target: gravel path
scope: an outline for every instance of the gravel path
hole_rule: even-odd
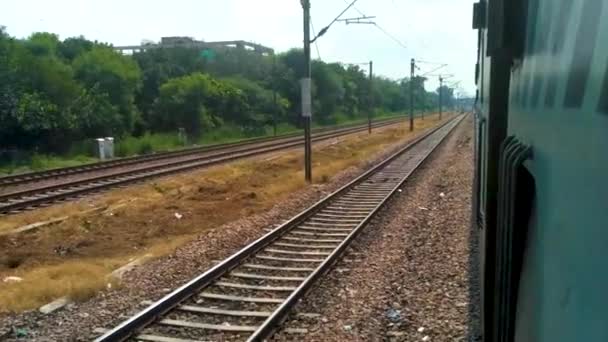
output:
[[[318,288],[314,288],[298,306],[297,312],[321,314],[317,319],[291,318],[285,326],[289,328],[306,328],[309,332],[305,335],[293,335],[280,332],[272,339],[281,341],[477,341],[478,330],[476,273],[475,263],[476,235],[470,231],[470,209],[472,174],[472,118],[467,118],[405,186],[399,198],[393,200],[355,242],[344,260],[339,263]]]
[[[96,328],[109,328],[144,308],[140,303],[144,300],[156,300],[212,266],[214,261],[224,259],[236,251],[265,233],[264,228],[275,227],[346,183],[378,161],[398,150],[396,146],[387,150],[374,160],[367,163],[364,167],[350,168],[333,177],[331,182],[321,185],[316,185],[293,196],[293,200],[282,202],[264,214],[250,216],[214,229],[207,231],[194,241],[179,248],[172,255],[158,259],[128,272],[123,279],[123,286],[119,289],[114,289],[100,293],[90,300],[82,303],[69,305],[65,308],[47,315],[32,311],[17,315],[0,316],[0,341],[89,341],[98,335],[92,331]]]

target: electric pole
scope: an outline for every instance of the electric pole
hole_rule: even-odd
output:
[[[438,103],[439,107],[439,118],[441,121],[442,115],[442,108],[443,98],[442,100],[443,94],[443,81],[454,76],[455,75],[449,74],[439,74],[437,75],[431,75],[434,76],[438,76],[439,78],[439,87],[438,91],[439,99]]]
[[[303,7],[304,50],[304,75],[301,81],[302,99],[302,114],[304,121],[305,149],[305,179],[307,183],[311,183],[312,179],[311,146],[311,119],[312,111],[311,88],[311,79],[310,32],[310,0],[300,0]]]
[[[461,82],[462,81],[457,81],[448,85],[447,87],[455,90],[455,87],[459,85]],[[458,104],[460,99],[459,98],[459,92],[457,91],[453,94],[455,95],[456,103]]]
[[[439,120],[443,119],[442,118],[442,95],[443,91],[442,87],[443,83],[443,79],[442,76],[439,76],[439,85],[440,83],[439,92]]]
[[[410,132],[414,130],[414,103],[413,105],[414,98],[413,94],[414,88],[414,81],[415,63],[415,59],[411,58],[411,67],[410,88],[410,119],[410,123],[409,128]]]
[[[318,32],[317,36],[311,40],[310,35],[310,0],[300,0],[303,8],[304,51],[304,75],[301,81],[302,115],[304,120],[305,150],[305,179],[307,183],[311,183],[312,179],[312,167],[311,156],[312,152],[311,145],[311,121],[312,111],[311,88],[311,67],[310,44],[314,42],[326,33],[335,22],[339,20],[342,15],[355,4],[359,0],[353,0],[333,21]]]
[[[276,82],[277,84],[276,77],[276,56],[273,51],[273,56],[272,77],[271,77],[273,84],[273,109],[272,113],[273,125],[273,135],[276,136],[277,134],[277,97]]]
[[[454,75],[432,74],[432,73],[447,66],[449,64],[445,64],[430,62],[426,62],[424,63],[433,64],[440,64],[437,67],[421,75],[422,77],[429,76],[438,76],[440,81],[439,95],[440,109],[440,114],[441,112],[441,90],[442,76],[451,77]],[[423,112],[423,118],[424,116],[424,110]],[[440,116],[441,118],[441,113]]]
[[[372,123],[371,112],[373,109],[373,61],[369,61],[369,100],[368,121],[368,133],[371,134],[372,132]]]

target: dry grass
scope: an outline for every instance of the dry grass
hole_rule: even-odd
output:
[[[96,260],[70,261],[62,264],[42,267],[22,273],[19,272],[15,275],[24,277],[25,281],[15,284],[0,283],[0,301],[4,310],[18,311],[35,308],[62,296],[69,295],[74,300],[86,299],[102,288],[110,286],[116,286],[116,282],[107,275],[107,268],[117,266],[119,261],[103,260]]]
[[[132,258],[147,254],[158,256],[165,255],[205,230],[266,210],[285,199],[294,192],[304,188],[302,154],[298,149],[219,166],[112,191],[78,202],[55,206],[4,218],[0,229],[6,229],[59,216],[73,215],[70,219],[56,225],[13,236],[0,236],[0,279],[10,275],[23,277],[23,282],[12,284],[0,283],[0,311],[18,311],[37,307],[59,297],[67,295],[75,299],[86,298],[107,285],[106,275]],[[406,131],[403,124],[397,128],[393,126],[379,130],[370,136],[366,133],[354,135],[315,146],[313,156],[313,181],[317,183],[328,182],[337,173],[349,167],[359,165],[389,146],[411,139],[414,135]],[[112,209],[101,214],[76,216],[81,210],[108,205]],[[438,124],[436,120],[427,119],[416,123],[416,134],[429,127]],[[183,215],[180,220],[175,217],[176,213]]]

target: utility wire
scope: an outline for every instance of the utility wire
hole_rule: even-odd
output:
[[[423,41],[422,40],[418,40],[424,47],[428,49],[429,48],[427,44]],[[413,29],[412,28],[409,22],[407,21],[406,20],[406,24],[409,29]],[[354,9],[358,12],[363,15],[360,10],[355,7]],[[394,0],[392,1],[396,9],[397,7],[397,6]]]
[[[456,81],[454,82],[453,82],[447,85],[447,87],[451,88],[461,83],[461,81]]]
[[[429,64],[442,65],[446,63],[437,62],[434,62],[421,60],[417,60],[418,63],[427,64]]]
[[[354,63],[343,63],[341,64],[350,65],[369,65],[369,62],[364,62],[356,63],[352,62]]]
[[[406,45],[402,43],[402,42],[387,31],[378,24],[376,23],[374,23],[375,28],[376,27],[387,36],[391,39],[393,40],[403,48],[406,49],[408,49]]]
[[[443,64],[440,66],[435,68],[430,71],[427,72],[420,76],[424,76],[423,77],[436,71],[446,66],[447,66],[447,64]]]
[[[320,52],[319,49],[318,44],[316,41],[314,42],[318,57],[319,60],[321,60]],[[315,30],[312,18],[311,16],[310,21],[313,34],[314,35],[316,36]]]
[[[359,10],[356,6],[353,6],[353,9],[359,13],[360,15],[365,17],[366,15]],[[343,0],[347,3],[348,3],[347,0]]]
[[[382,32],[388,37],[393,40],[398,44],[405,49],[408,49],[405,44],[404,44],[398,39],[377,23],[375,21],[373,24]],[[355,6],[353,6],[353,9],[358,12],[361,16],[368,16],[365,14]],[[348,3],[347,0],[342,0],[347,3]]]
[[[440,66],[432,70],[421,75],[423,77],[448,65],[444,63],[435,62],[420,60],[416,60],[416,63],[427,64],[432,64]],[[408,48],[402,42],[380,26],[380,25],[374,22],[374,25],[381,31],[391,39],[393,40],[406,50]],[[368,16],[360,10],[355,6],[352,8],[357,12],[363,17]],[[422,71],[418,65],[415,65],[415,67],[418,71]],[[343,0],[344,2],[348,4],[348,0]],[[393,3],[395,5],[394,0]]]
[[[321,30],[317,36],[310,41],[311,43],[314,42],[328,31],[329,28],[347,11],[359,0],[354,0],[328,25]]]

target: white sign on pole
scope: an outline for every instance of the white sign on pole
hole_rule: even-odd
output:
[[[302,116],[305,117],[311,117],[312,115],[311,91],[311,79],[309,78],[305,78],[300,81],[301,85],[302,107]]]

